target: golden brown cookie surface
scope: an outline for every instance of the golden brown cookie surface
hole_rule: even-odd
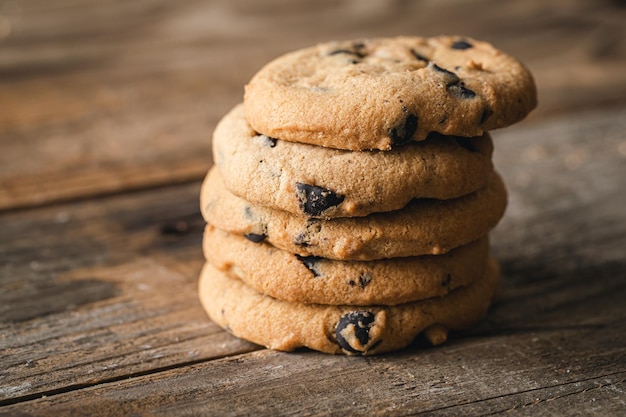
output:
[[[452,199],[471,193],[485,186],[493,169],[491,159],[493,145],[489,134],[471,138],[435,136],[424,141],[411,143],[400,149],[388,151],[345,151],[274,139],[255,133],[246,122],[243,106],[237,106],[218,123],[213,138],[213,154],[226,186],[232,193],[252,203],[310,217],[352,217],[400,209],[414,198]]]
[[[252,240],[264,240],[281,249],[304,256],[317,256],[330,259],[349,260],[369,260],[396,257],[444,253],[458,246],[464,245],[485,235],[496,225],[504,213],[507,202],[506,189],[498,174],[493,172],[486,187],[472,194],[453,200],[437,200],[427,199],[415,200],[400,210],[354,218],[312,219],[252,204],[235,196],[224,187],[219,171],[214,167],[207,176],[202,186],[201,197],[201,209],[205,220],[219,229],[246,236]]]
[[[323,352],[338,354],[370,355],[404,348],[422,331],[434,343],[442,343],[448,330],[462,330],[471,327],[484,317],[491,303],[498,286],[498,268],[495,261],[491,260],[484,275],[469,286],[457,289],[445,296],[394,306],[329,306],[317,304],[310,305],[281,301],[258,293],[238,280],[206,263],[201,273],[199,287],[200,300],[205,310],[215,323],[237,336],[272,349],[290,351],[303,346]]]
[[[488,43],[468,38],[441,36],[432,38],[412,37],[385,38],[326,43],[286,54],[269,63],[258,72],[246,86],[244,100],[247,118],[254,130],[270,137],[334,148],[355,150],[372,149],[388,150],[415,140],[423,140],[431,131],[446,135],[479,136],[486,131],[510,125],[524,118],[536,105],[536,88],[530,72],[516,59],[498,50]]]
[[[488,239],[484,237],[467,245],[454,249],[446,254],[396,258],[373,261],[340,261],[311,256],[303,257],[276,248],[264,242],[253,242],[243,237],[225,232],[208,225],[205,230],[203,244],[205,256],[210,264],[240,279],[258,292],[281,300],[308,304],[395,305],[427,298],[444,296],[454,289],[468,285],[483,275],[488,257]]]

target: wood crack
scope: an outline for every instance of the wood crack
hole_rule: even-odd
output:
[[[473,404],[477,404],[509,398],[526,394],[534,393],[561,387],[565,387],[619,375],[626,375],[626,370],[609,373],[567,382],[559,384],[549,385],[537,388],[503,394],[496,396],[467,402],[462,404],[458,404],[426,410],[413,415],[428,414],[441,411],[453,409],[466,406]],[[482,414],[479,416],[490,416],[512,411],[517,409],[536,405],[544,402],[553,401],[557,399],[579,394],[585,392],[619,384],[625,381],[626,376],[617,381],[613,381],[606,383],[601,383],[598,385],[590,388],[588,387],[547,398],[538,398],[534,401],[504,409]]]
[[[103,385],[127,380],[140,377],[150,376],[177,369],[215,361],[227,358],[231,359],[235,357],[231,354],[227,354],[220,356],[215,356],[208,359],[201,359],[190,361],[177,363],[170,365],[142,371],[120,375],[109,378],[105,378],[98,381],[74,384],[51,390],[0,400],[0,407],[12,405],[72,392]],[[256,347],[247,352],[243,353],[244,354],[264,349],[260,347]]]

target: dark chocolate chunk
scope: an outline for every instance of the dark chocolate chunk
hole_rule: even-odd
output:
[[[417,59],[420,61],[428,63],[430,60],[417,52],[413,49],[410,49],[411,54]]]
[[[264,234],[248,233],[249,234],[244,234],[244,237],[252,242],[257,243],[259,243],[265,240],[268,237]]]
[[[454,96],[455,96],[462,99],[471,99],[475,97],[476,96],[475,92],[467,88],[461,83],[457,84],[447,86],[448,92]]]
[[[454,85],[459,83],[460,79],[457,74],[441,67],[440,67],[436,64],[432,62],[429,65],[433,70],[442,74],[445,76],[445,80],[446,86]]]
[[[332,51],[327,55],[333,56],[331,55],[346,54],[353,54],[353,51],[352,51],[348,49],[337,49]]]
[[[468,42],[463,40],[458,40],[460,41],[455,41],[451,46],[452,49],[463,50],[468,49],[473,47],[473,45],[472,44]]]
[[[311,216],[319,216],[326,210],[341,204],[344,200],[344,196],[329,190],[322,187],[300,183],[296,183],[296,194],[300,202],[300,207],[303,211],[305,213]]]
[[[392,140],[393,146],[401,146],[406,144],[411,141],[413,136],[417,129],[418,125],[418,117],[414,114],[409,114],[399,125],[391,129],[390,130],[389,135]]]
[[[362,289],[363,289],[371,282],[372,278],[371,273],[365,273],[358,278],[358,286]],[[356,280],[349,280],[347,284],[354,288],[357,284]]]
[[[363,289],[371,282],[372,278],[372,277],[371,273],[367,272],[368,273],[365,273],[359,277],[359,285],[361,289]]]
[[[305,256],[296,255],[296,256],[314,276],[314,277],[318,277],[322,275],[321,274],[318,268],[318,262],[323,258],[321,258],[314,256],[309,256],[303,257]]]
[[[246,205],[244,208],[244,215],[245,219],[255,223],[254,232],[249,233],[244,235],[248,240],[258,243],[264,240],[267,236],[267,225],[262,222],[259,218],[259,216],[255,213],[250,205]]]
[[[431,62],[429,65],[435,71],[440,73],[444,75],[444,79],[448,92],[452,95],[458,98],[465,99],[470,99],[476,97],[476,93],[473,91],[465,87],[464,84],[458,76],[458,75]]]
[[[362,354],[366,352],[368,343],[370,342],[370,337],[369,332],[375,320],[375,314],[367,311],[354,311],[345,314],[341,317],[337,324],[335,333],[339,346],[348,352],[355,354]]]
[[[339,49],[331,51],[328,55],[333,55],[344,54],[353,55],[360,59],[365,58],[366,54],[358,50],[361,48],[357,48],[357,50],[343,49]]]

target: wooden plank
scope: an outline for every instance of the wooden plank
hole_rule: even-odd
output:
[[[205,320],[195,302],[193,284],[199,263],[200,224],[196,204],[197,185],[173,188],[0,216],[12,237],[12,244],[2,243],[1,256],[13,260],[2,271],[2,290],[2,304],[11,307],[3,312],[2,342],[12,350],[3,359],[2,385],[8,398],[0,414],[126,415],[136,413],[155,415],[238,415],[254,413],[261,415],[407,415],[421,412],[434,415],[499,414],[514,412],[523,415],[618,415],[625,407],[626,339],[625,283],[626,221],[624,186],[626,164],[626,108],[605,112],[592,112],[500,132],[496,136],[496,163],[510,187],[509,213],[493,234],[493,250],[502,263],[503,289],[487,320],[473,330],[454,337],[440,348],[426,348],[420,343],[402,352],[370,358],[350,358],[324,355],[304,350],[289,354],[265,350],[239,355],[251,346],[217,348],[217,337],[236,343]],[[63,310],[45,299],[55,285],[62,298],[79,305]],[[38,298],[35,317],[13,309]],[[189,233],[176,233],[179,220],[187,222]],[[195,349],[207,350],[190,361],[186,355]],[[70,241],[59,233],[66,228],[74,238]],[[31,256],[42,247],[48,249],[35,259]],[[71,283],[64,291],[62,278]],[[49,241],[35,242],[35,235]],[[140,291],[149,285],[148,296]],[[176,334],[181,340],[170,345]]]
[[[508,327],[494,326],[453,341],[443,347],[370,358],[349,358],[323,355],[307,351],[287,354],[265,350],[242,356],[209,362],[32,401],[0,409],[0,415],[20,412],[34,416],[52,413],[67,415],[127,415],[135,413],[172,416],[193,415],[359,415],[388,416],[424,413],[431,415],[471,415],[504,414],[516,409],[525,415],[546,415],[560,405],[559,415],[572,415],[582,411],[585,415],[618,415],[626,403],[624,387],[626,355],[621,342],[611,332],[624,330],[624,325],[617,320],[609,332],[602,326],[548,326],[539,316],[533,316],[525,323],[507,323]],[[508,307],[498,307],[494,314],[505,315]]]
[[[16,7],[3,8],[1,36],[0,84],[0,210],[32,206],[147,187],[199,180],[210,164],[210,135],[218,119],[242,97],[243,85],[260,66],[280,53],[333,38],[460,33],[491,41],[502,49],[521,58],[535,72],[540,91],[540,105],[530,121],[570,110],[621,103],[626,92],[623,11],[613,2],[551,0],[522,1],[511,7],[508,2],[485,0],[470,3],[459,1],[386,2],[330,1],[309,1],[287,6],[281,1],[264,2],[262,7],[252,0],[172,3],[162,0],[86,2],[25,0]]]
[[[178,188],[168,188],[114,198],[63,205],[32,211],[10,213],[0,216],[0,340],[0,404],[91,385],[204,360],[253,350],[257,347],[228,335],[207,319],[197,300],[196,281],[202,263],[201,240],[203,225],[198,206],[199,183]]]

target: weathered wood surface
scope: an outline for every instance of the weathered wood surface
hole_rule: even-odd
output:
[[[540,106],[530,120],[568,110],[611,105],[622,101],[626,93],[625,9],[617,1],[567,0],[501,2],[497,0],[459,1],[310,1],[293,4],[279,0],[259,2],[251,0],[188,1],[142,0],[130,2],[122,1],[23,0],[3,3],[0,16],[0,210],[200,179],[211,163],[209,140],[216,121],[233,105],[241,100],[244,84],[262,64],[281,53],[320,41],[370,36],[419,35],[458,33],[492,41],[499,47],[523,60],[535,73],[540,90]]]
[[[0,3],[0,415],[402,415],[422,413],[436,415],[626,415],[626,307],[626,51],[623,2],[586,0],[365,2],[353,0],[304,2],[264,1],[58,1],[26,0]],[[495,162],[511,190],[507,215],[493,235],[492,246],[503,267],[503,290],[488,319],[474,330],[456,336],[440,348],[426,348],[419,343],[403,352],[370,358],[333,357],[303,350],[292,354],[273,352],[239,340],[220,330],[205,317],[194,290],[201,263],[202,222],[198,205],[199,182],[210,165],[210,132],[220,116],[241,99],[243,84],[264,61],[290,49],[333,38],[404,34],[461,33],[492,41],[525,61],[535,73],[540,90],[540,107],[523,124],[493,133],[496,145]]]
[[[197,275],[202,264],[201,241],[203,226],[197,199],[199,183],[183,187],[162,189],[108,199],[61,205],[34,211],[10,213],[1,217],[0,259],[2,259],[0,302],[0,403],[34,395],[43,395],[180,365],[253,350],[257,347],[229,336],[207,319],[199,305],[196,289]]]
[[[498,134],[496,162],[512,190],[509,213],[493,235],[494,250],[503,265],[503,290],[488,319],[479,328],[455,337],[443,347],[427,349],[417,346],[398,354],[366,359],[335,357],[303,351],[292,355],[267,351],[242,355],[256,348],[219,331],[204,316],[195,298],[195,279],[202,260],[199,248],[202,223],[196,203],[198,184],[143,192],[2,215],[4,237],[0,255],[9,260],[2,271],[2,310],[2,379],[3,413],[111,415],[113,403],[118,416],[138,411],[158,415],[194,415],[210,411],[218,415],[235,415],[253,411],[263,414],[390,415],[425,412],[436,415],[485,414],[517,410],[523,414],[546,415],[579,410],[598,415],[617,415],[626,408],[625,264],[626,226],[624,183],[626,176],[626,108],[599,113],[593,112]]]

